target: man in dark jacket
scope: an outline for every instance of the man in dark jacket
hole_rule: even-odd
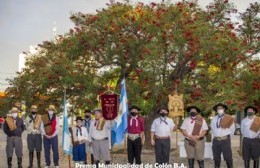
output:
[[[22,168],[22,153],[23,147],[21,135],[25,128],[24,123],[22,119],[18,117],[19,110],[15,107],[13,107],[10,112],[12,116],[8,116],[5,121],[4,126],[4,131],[7,136],[6,152],[8,165],[8,168],[11,168],[12,166],[12,161],[13,151],[15,148],[16,157],[17,155],[18,164],[18,168]]]

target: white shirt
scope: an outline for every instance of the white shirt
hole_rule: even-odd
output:
[[[74,141],[88,140],[89,138],[88,137],[88,133],[86,127],[83,127],[83,126],[79,128],[78,127],[74,127],[73,130],[73,135]],[[81,128],[81,132],[80,130]]]
[[[154,132],[155,135],[159,137],[164,137],[171,136],[171,131],[172,133],[174,126],[175,128],[175,125],[172,119],[168,117],[159,117],[155,119],[152,124],[151,128],[151,132]]]
[[[247,117],[242,120],[241,125],[241,132],[244,138],[245,137],[249,138],[253,139],[251,138],[256,138],[260,136],[260,131],[256,132],[255,132],[251,130],[250,129],[251,126],[255,118],[255,116],[251,119],[250,119]]]
[[[104,126],[102,130],[97,130],[97,123],[95,127],[96,120],[92,120],[91,124],[90,125],[90,134],[89,132],[90,136],[89,140],[91,143],[92,139],[92,138],[96,140],[101,140],[105,138],[109,138],[111,133],[112,123],[112,121],[106,121]]]
[[[221,137],[226,136],[228,135],[233,136],[235,131],[235,125],[234,123],[229,127],[231,128],[228,128],[224,129],[220,127],[218,129],[217,125],[217,121],[219,126],[220,119],[218,119],[219,117],[218,115],[216,116],[212,119],[210,126],[211,126],[212,133],[214,137]]]
[[[186,130],[187,134],[190,135],[192,134],[194,127],[195,123],[195,119],[194,121],[190,118],[192,117],[189,117],[185,118],[181,126],[181,129]],[[203,121],[200,133],[203,131],[208,130],[208,126],[205,120],[203,118]]]

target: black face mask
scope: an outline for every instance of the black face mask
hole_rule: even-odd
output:
[[[136,116],[137,114],[138,113],[131,112],[131,114],[130,112],[131,116]]]
[[[85,118],[88,118],[86,119],[90,118],[90,115],[85,115]]]
[[[160,113],[160,116],[164,117],[168,115],[164,113]]]
[[[193,117],[194,117],[198,114],[195,112],[190,112],[190,116]]]
[[[33,116],[34,114],[35,116],[36,112],[31,112]]]

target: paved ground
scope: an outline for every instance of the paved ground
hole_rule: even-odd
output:
[[[243,168],[243,162],[242,158],[238,155],[239,145],[239,136],[233,136],[232,139],[233,158],[234,160],[234,168]],[[0,168],[7,168],[7,163],[5,149],[6,141],[6,137],[2,130],[0,130]],[[173,168],[177,165],[180,167],[181,166],[187,166],[187,160],[184,158],[180,158],[179,155],[179,150],[178,148],[176,149],[172,149],[171,155],[170,158],[170,162]],[[151,163],[153,166],[155,161],[154,151],[149,150],[143,150],[142,160],[144,164]],[[61,148],[61,133],[59,136],[60,158],[60,168],[68,168],[68,158],[64,156],[62,151]],[[23,167],[27,167],[28,165],[28,153],[26,141],[26,131],[23,135],[23,142],[24,146],[23,151],[24,155],[23,160]],[[113,163],[125,164],[127,162],[127,158],[125,154],[114,154],[113,157]],[[206,159],[205,162],[205,168],[213,168],[213,161],[210,159]],[[175,140],[176,138],[175,134],[173,134],[172,148],[176,148],[176,144]],[[13,162],[14,168],[15,168],[17,164],[16,165],[17,161],[15,155],[14,156]],[[42,166],[46,165],[45,164],[43,155],[43,151],[42,153]],[[183,137],[181,134],[178,134],[178,139],[182,141]],[[226,166],[223,160],[221,164],[222,166],[220,167],[226,167]],[[74,163],[72,162],[71,164],[73,168],[74,167]],[[197,164],[195,167],[197,168]]]

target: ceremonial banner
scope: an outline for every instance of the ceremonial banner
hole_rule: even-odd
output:
[[[118,107],[118,95],[116,94],[104,94],[100,96],[101,102],[101,106],[103,113],[103,117],[107,120],[112,120],[116,118],[117,117]]]
[[[184,108],[183,97],[182,93],[181,95],[173,94],[175,95],[169,95],[169,99],[168,106],[170,112],[169,115],[170,118],[175,117],[182,116],[183,118],[184,114]]]

